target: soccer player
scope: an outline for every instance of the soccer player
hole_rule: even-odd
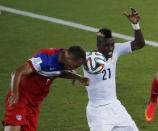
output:
[[[4,119],[3,123],[4,127],[4,131],[36,131],[37,127],[37,124],[39,116],[39,110],[41,103],[47,95],[49,91],[52,81],[58,77],[77,80],[85,85],[88,85],[88,79],[75,74],[71,73],[71,70],[74,70],[82,65],[85,60],[85,52],[81,47],[77,46],[72,46],[71,48],[65,49],[52,48],[48,49],[43,49],[33,55],[33,57],[26,61],[26,63],[22,66],[17,69],[16,70],[14,74],[12,74],[11,85],[11,89],[8,93],[6,97],[6,102]]]
[[[150,123],[154,120],[155,116],[156,108],[158,101],[158,71],[154,78],[152,84],[150,96],[150,98],[145,111],[145,119],[147,123]]]
[[[139,22],[140,18],[139,14],[135,9],[131,8],[131,13],[125,12],[124,13],[124,14],[128,19],[131,23],[134,31],[135,36],[133,41],[129,41],[124,43],[115,43],[113,38],[112,35],[111,30],[107,29],[100,29],[98,33],[97,34],[97,45],[98,51],[104,55],[106,59],[105,66],[105,68],[102,73],[96,75],[92,74],[89,74],[84,68],[84,76],[88,78],[89,78],[90,81],[89,86],[86,86],[87,91],[89,100],[86,113],[87,113],[87,119],[90,130],[91,131],[138,131],[138,129],[135,123],[124,107],[121,103],[117,98],[116,93],[116,83],[115,79],[116,75],[116,67],[117,61],[120,56],[134,51],[142,48],[145,46],[145,42],[143,36],[143,35],[140,29]]]

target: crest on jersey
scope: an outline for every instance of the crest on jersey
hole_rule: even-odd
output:
[[[42,61],[40,57],[36,57],[38,58],[34,58],[31,60],[35,63],[34,64],[38,65],[38,64],[42,63]]]
[[[18,115],[20,114],[16,115],[16,119],[19,121],[23,120],[22,119],[22,115]]]

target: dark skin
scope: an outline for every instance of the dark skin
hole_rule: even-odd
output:
[[[110,58],[112,57],[112,53],[114,48],[114,39],[112,38],[107,38],[105,42],[107,44],[103,45],[97,45],[98,51],[102,53],[106,58]],[[134,39],[131,43],[131,45],[132,51],[133,51],[143,48],[145,45],[145,41],[142,33],[140,29],[138,30],[134,30]],[[131,13],[129,13],[126,11],[123,13],[128,19],[131,23],[136,24],[138,23],[140,19],[140,15],[139,14],[135,9],[131,8]],[[105,36],[101,33],[99,31],[97,35],[103,36]]]
[[[74,70],[81,66],[83,64],[83,60],[81,59],[78,60],[74,58],[74,56],[67,52],[69,51],[65,50],[61,52],[59,56],[59,62],[64,64],[64,69],[67,70]]]
[[[76,74],[66,71],[67,70],[73,70],[79,67],[83,64],[83,60],[81,59],[76,60],[70,53],[69,55],[66,49],[65,51],[60,53],[59,58],[59,62],[60,62],[65,65],[65,71],[62,72],[60,76],[49,78],[53,80],[59,77],[62,78],[70,79],[75,80],[77,80],[85,86],[89,84],[89,79],[84,77],[79,76],[81,75]],[[24,65],[16,69],[16,72],[15,70],[12,86],[14,87],[12,87],[13,89],[12,94],[8,100],[10,105],[10,106],[15,103],[17,103],[17,102],[19,98],[19,86],[22,75],[23,76],[32,75],[30,74],[34,73],[34,71],[28,62],[27,61]]]

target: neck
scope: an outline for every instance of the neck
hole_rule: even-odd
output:
[[[97,50],[99,51],[99,52],[103,54],[106,59],[107,60],[113,56],[111,55],[107,55],[109,54],[104,51]]]
[[[65,54],[64,56],[65,52],[63,49],[59,54],[59,56],[58,61],[63,64],[64,64]]]
[[[102,54],[105,56],[106,60],[107,60],[113,56],[106,54]]]

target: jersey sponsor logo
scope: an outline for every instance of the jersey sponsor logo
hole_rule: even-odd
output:
[[[51,68],[48,69],[52,70],[56,70],[56,68],[49,67]]]
[[[18,115],[20,114],[16,115],[16,119],[19,121],[23,120],[22,119],[22,115]]]

